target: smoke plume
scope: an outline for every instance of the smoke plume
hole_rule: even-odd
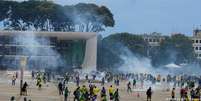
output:
[[[170,55],[170,57],[172,60],[171,62],[170,60],[168,64],[157,67],[154,67],[151,63],[151,59],[150,59],[146,57],[140,56],[136,54],[131,52],[127,47],[121,46],[121,48],[119,48],[121,52],[121,54],[119,54],[120,59],[124,62],[120,63],[122,64],[118,64],[118,70],[119,72],[128,73],[149,73],[157,75],[157,74],[161,74],[165,75],[169,74],[176,75],[184,74],[193,75],[200,75],[201,67],[200,69],[199,64],[193,63],[195,64],[175,64],[173,60],[175,60],[173,55],[177,55],[175,54]]]
[[[17,56],[14,58],[17,60],[19,60],[19,57],[22,56],[27,56],[27,67],[30,68],[38,68],[42,69],[47,68],[56,68],[62,65],[64,65],[60,55],[54,48],[55,48],[55,46],[51,44],[49,38],[43,37],[39,37],[33,32],[24,32],[22,35],[17,33],[16,32],[16,37],[15,35],[12,41],[11,39],[10,45],[15,44],[19,49],[18,48],[16,52]]]

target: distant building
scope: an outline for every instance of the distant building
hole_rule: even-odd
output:
[[[172,35],[170,36],[179,35],[185,35],[183,34],[178,32],[174,32],[170,34]]]
[[[147,43],[148,41],[149,46],[154,47],[156,46],[160,46],[160,44],[162,41],[163,40],[166,38],[159,33],[154,32],[150,34],[145,34],[144,33],[143,38]]]
[[[193,38],[192,36],[193,46],[194,50],[197,57],[197,58],[201,59],[201,29],[195,29],[193,32]]]

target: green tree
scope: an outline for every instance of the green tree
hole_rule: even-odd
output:
[[[107,37],[103,40],[104,44],[108,44],[111,47],[115,46],[115,44],[120,44],[125,47],[126,47],[134,53],[137,54],[144,56],[146,56],[147,52],[147,50],[146,52],[147,46],[148,44],[144,41],[142,36],[140,35],[136,35],[129,33],[118,33],[111,35]],[[117,48],[118,50],[118,47]]]
[[[140,35],[136,35],[129,33],[115,33],[117,34],[113,34],[103,39],[102,38],[102,42],[99,48],[101,49],[98,49],[100,53],[98,53],[98,67],[101,68],[109,68],[107,67],[113,68],[122,63],[123,63],[120,56],[122,53],[123,55],[125,51],[123,51],[124,49],[122,48],[127,48],[133,53],[136,55],[142,56],[146,56],[147,51],[146,53],[147,44]]]
[[[71,18],[73,22],[73,24],[71,26],[74,30],[82,32],[96,32],[103,31],[105,27],[113,27],[115,23],[114,18],[113,20],[113,15],[108,8],[104,6],[100,6],[100,7],[94,4],[90,4],[80,3],[74,6],[64,6],[64,10],[67,16]]]
[[[19,30],[34,30],[41,31],[39,30],[48,31],[71,31],[90,32],[98,32],[102,31],[107,27],[113,27],[115,23],[112,14],[108,8],[104,6],[98,6],[94,4],[88,4],[82,3],[75,5],[70,6],[66,5],[67,6],[62,6],[53,2],[48,1],[44,0],[31,0],[27,1],[20,2],[12,1],[0,1],[0,7],[2,8],[0,11],[0,21],[2,21],[6,23],[4,27],[6,28],[4,29]]]

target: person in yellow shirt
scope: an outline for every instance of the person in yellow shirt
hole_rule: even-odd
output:
[[[184,100],[185,101],[190,101],[189,97],[187,92],[186,91],[184,97],[185,95]]]
[[[83,93],[83,94],[87,92],[88,91],[85,85],[83,85],[81,89],[81,93]]]
[[[199,98],[195,98],[191,101],[200,101]]]
[[[94,98],[96,101],[99,91],[100,93],[100,89],[99,88],[95,86],[93,90]]]
[[[114,90],[113,86],[111,85],[108,90],[109,90],[110,101],[111,100],[113,100]]]

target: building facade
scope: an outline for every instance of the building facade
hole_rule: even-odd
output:
[[[193,41],[193,47],[197,58],[200,59],[201,59],[201,30],[199,29],[195,29],[193,32],[192,43]]]
[[[27,57],[27,63],[29,67],[27,68],[59,68],[60,66],[64,66],[74,68],[80,68],[88,70],[96,70],[97,45],[97,37],[96,33],[71,32],[37,32],[5,31],[0,31],[0,62],[1,66],[0,67],[13,68],[19,68],[19,63],[20,57]],[[64,65],[61,64],[66,64]]]
[[[150,47],[155,47],[160,46],[160,44],[162,41],[163,40],[166,38],[159,33],[154,32],[150,34],[145,34],[143,35],[143,39],[147,42]]]

